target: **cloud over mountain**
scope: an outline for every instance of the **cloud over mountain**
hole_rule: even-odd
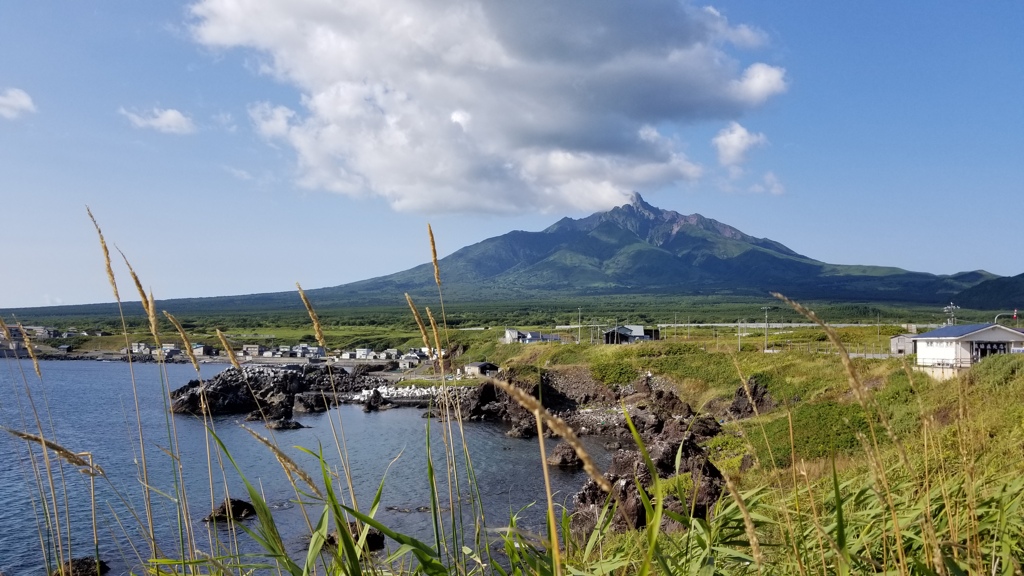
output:
[[[640,5],[603,0],[557,2],[482,0],[433,1],[201,0],[190,7],[196,41],[210,47],[252,49],[261,57],[262,71],[301,91],[301,110],[270,102],[251,103],[250,116],[262,137],[291,146],[296,155],[300,184],[350,195],[377,195],[399,210],[520,212],[525,210],[600,209],[619,204],[632,189],[651,189],[699,179],[702,168],[686,156],[678,129],[704,119],[733,119],[786,90],[785,70],[759,62],[743,65],[733,53],[762,46],[766,35],[751,26],[730,24],[719,12],[672,0],[657,0]]]

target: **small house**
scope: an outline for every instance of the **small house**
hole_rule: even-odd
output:
[[[407,354],[398,359],[398,365],[399,369],[406,370],[414,368],[420,365],[421,359],[418,355],[414,354]]]
[[[917,335],[911,334],[903,334],[899,335],[893,336],[890,339],[890,353],[894,355],[903,355],[915,353],[914,338]]]
[[[473,362],[465,365],[463,369],[463,374],[470,377],[484,377],[491,376],[497,373],[499,369],[497,365],[489,362]]]
[[[242,355],[248,357],[258,357],[262,356],[265,350],[263,346],[258,344],[244,344],[241,348]]]
[[[603,339],[605,344],[621,344],[656,339],[661,335],[657,329],[646,329],[641,325],[624,325],[620,326],[616,326],[609,330],[604,332]]]
[[[920,367],[931,367],[961,369],[967,368],[989,355],[1010,353],[1019,348],[1024,348],[1024,333],[998,324],[968,324],[947,326],[912,337],[918,358],[915,364]]]

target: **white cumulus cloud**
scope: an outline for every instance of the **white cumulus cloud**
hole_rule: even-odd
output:
[[[747,151],[754,147],[764,145],[768,141],[766,136],[762,133],[751,133],[737,122],[731,122],[727,127],[723,129],[711,140],[717,151],[719,163],[726,167],[736,167],[745,161]]]
[[[300,185],[352,195],[383,197],[397,210],[518,212],[562,208],[601,209],[621,202],[631,190],[659,188],[700,178],[701,168],[684,155],[685,143],[669,135],[694,122],[736,118],[786,89],[785,70],[763,63],[742,64],[728,50],[733,46],[751,50],[765,42],[765,35],[752,26],[730,24],[721,14],[674,0],[651,0],[640,5],[610,0],[445,0],[345,0],[199,0],[190,7],[194,39],[210,48],[252,50],[260,60],[260,70],[302,93],[301,107],[286,107],[274,102],[250,102],[249,114],[259,134],[294,149]]]
[[[163,133],[176,134],[189,134],[195,132],[196,128],[192,120],[181,112],[175,109],[168,109],[154,108],[147,112],[140,114],[121,108],[118,112],[125,116],[135,127],[153,129]]]
[[[0,92],[0,116],[7,119],[13,120],[27,113],[35,112],[36,108],[30,95],[23,90],[16,88],[8,88]]]
[[[757,105],[761,104],[771,97],[784,92],[787,88],[785,77],[785,70],[762,63],[755,63],[747,68],[740,79],[732,81],[730,87],[734,97],[751,105]]]

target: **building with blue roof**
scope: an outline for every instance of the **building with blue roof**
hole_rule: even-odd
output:
[[[1024,352],[1024,333],[998,324],[976,324],[949,325],[913,337],[917,354],[916,365],[921,367],[950,368],[955,370],[967,368],[989,355]]]

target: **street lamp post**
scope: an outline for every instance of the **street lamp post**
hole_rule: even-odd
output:
[[[1000,313],[996,315],[993,321],[993,324],[998,324],[998,318],[1001,316],[1007,315],[1012,315],[1015,320],[1017,317],[1017,311],[1015,310],[1014,312],[1010,313],[1011,312]]]

